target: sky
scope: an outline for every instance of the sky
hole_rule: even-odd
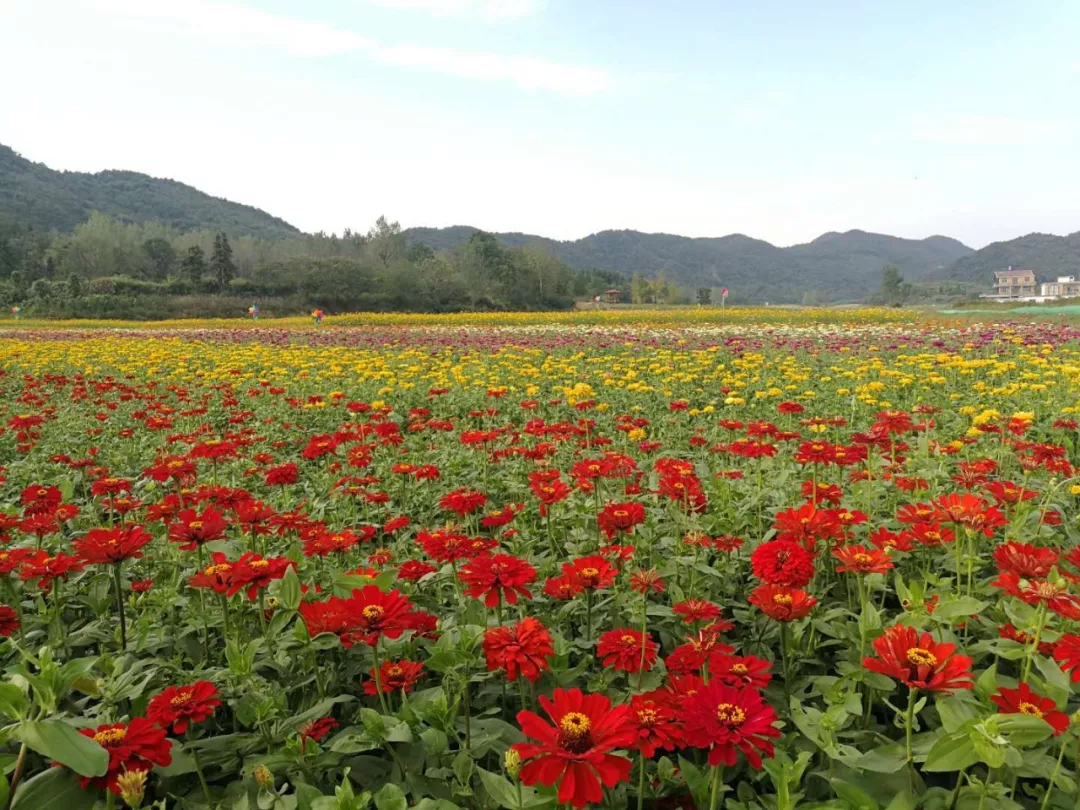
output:
[[[462,224],[573,240],[606,228],[700,236],[742,233],[783,246],[809,241],[826,231],[866,230],[913,238],[945,233],[975,247],[1036,231],[1062,234],[1080,231],[1080,4],[1074,0],[814,0],[230,0],[0,0],[0,142],[52,168],[85,171],[121,168],[179,180],[212,194],[259,207],[308,231],[366,230],[381,213],[407,227]]]

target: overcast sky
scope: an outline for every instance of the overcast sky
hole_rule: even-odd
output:
[[[570,240],[610,227],[708,237],[740,232],[783,245],[807,241],[826,231],[858,228],[910,237],[944,233],[976,246],[1034,231],[1067,233],[1080,230],[1080,6],[1076,0],[814,0],[236,0],[0,0],[0,142],[54,168],[89,171],[123,168],[181,180],[209,193],[258,206],[308,231],[365,229],[382,213],[406,226],[466,224],[497,231],[517,230]]]

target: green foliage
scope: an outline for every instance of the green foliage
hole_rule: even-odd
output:
[[[1074,275],[1080,263],[1080,231],[1067,236],[1035,233],[1007,241],[993,243],[955,262],[934,275],[935,278],[978,283],[983,292],[989,291],[994,278],[994,272],[1010,267],[1032,268],[1039,280],[1046,281],[1060,275]]]

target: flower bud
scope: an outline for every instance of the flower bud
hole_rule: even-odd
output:
[[[504,768],[508,776],[512,779],[516,779],[521,767],[521,755],[515,750],[511,748],[506,751],[504,758]]]
[[[269,789],[273,787],[274,783],[274,778],[272,773],[265,765],[259,764],[254,767],[253,771],[253,775],[260,788]]]
[[[121,798],[127,807],[136,810],[141,807],[144,798],[147,775],[147,770],[138,770],[130,771],[126,770],[116,778]]]

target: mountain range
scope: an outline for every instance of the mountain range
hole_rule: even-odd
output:
[[[1065,237],[1035,233],[975,250],[950,237],[936,236],[915,240],[856,230],[827,233],[807,243],[783,248],[740,234],[711,238],[697,238],[623,230],[606,230],[570,242],[522,233],[497,233],[493,235],[508,247],[538,242],[572,268],[611,270],[630,276],[638,272],[649,279],[662,275],[684,288],[728,286],[737,302],[797,302],[807,293],[815,293],[823,300],[860,300],[880,290],[882,265],[897,264],[906,279],[918,282],[966,282],[989,288],[993,271],[1009,266],[1032,268],[1041,279],[1080,273],[1080,232]],[[110,170],[93,173],[58,171],[27,159],[0,143],[0,219],[40,229],[70,231],[96,210],[125,222],[162,221],[181,231],[204,229],[222,230],[232,235],[281,240],[303,235],[297,227],[260,209],[214,197],[182,183],[134,172]],[[466,225],[441,228],[411,228],[404,232],[410,244],[425,244],[438,251],[465,243],[477,229]]]
[[[913,240],[855,230],[822,235],[810,243],[783,248],[739,234],[715,238],[697,238],[623,230],[603,231],[575,241],[560,241],[519,233],[493,234],[509,247],[537,242],[574,269],[609,269],[629,275],[637,272],[652,278],[661,274],[682,286],[728,287],[739,301],[798,302],[806,292],[819,292],[824,299],[858,300],[880,290],[882,266],[896,263],[907,279],[924,279],[946,271],[955,261],[973,254],[973,250],[955,239],[939,236]],[[413,228],[405,232],[410,243],[425,244],[436,250],[449,249],[467,240],[477,229],[465,225],[439,229]]]

